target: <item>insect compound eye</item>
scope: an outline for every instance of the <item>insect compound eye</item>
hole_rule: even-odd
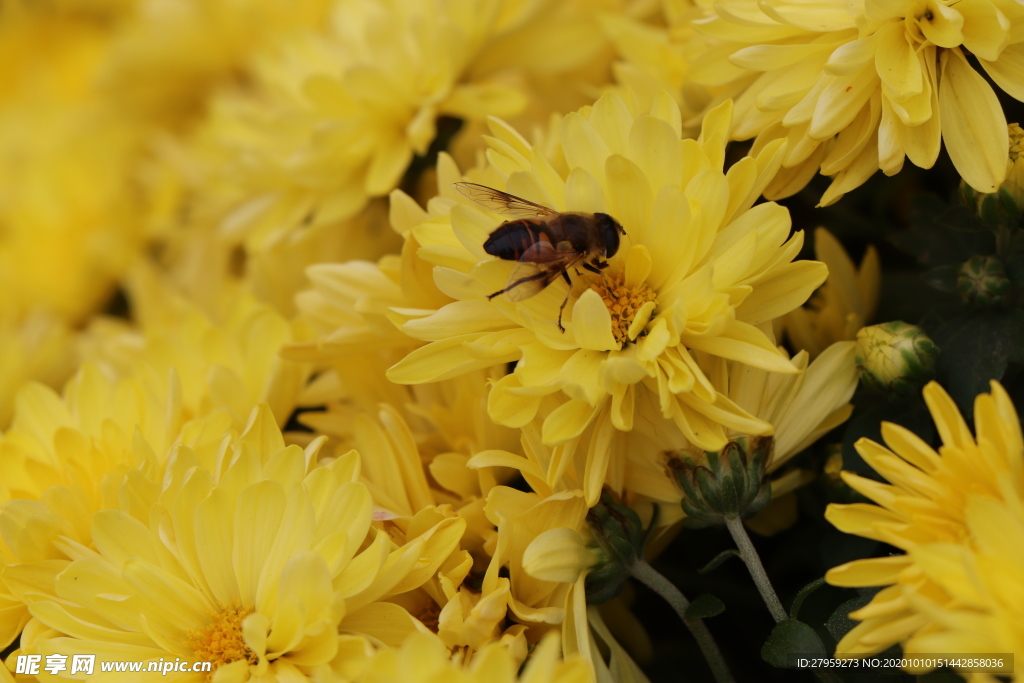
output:
[[[599,213],[595,214],[604,241],[606,257],[612,257],[618,251],[620,242],[620,234],[625,234],[624,230],[616,220],[607,214]]]

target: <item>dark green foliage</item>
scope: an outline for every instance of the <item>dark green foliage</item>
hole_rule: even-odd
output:
[[[700,595],[692,601],[689,607],[686,611],[687,618],[708,618],[716,616],[723,613],[726,608],[724,603],[717,597],[707,593]]]
[[[761,656],[768,663],[778,668],[796,668],[796,657],[824,657],[826,653],[824,645],[812,627],[795,619],[785,619],[777,624],[764,644],[761,650]]]

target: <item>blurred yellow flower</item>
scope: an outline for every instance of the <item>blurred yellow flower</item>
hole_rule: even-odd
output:
[[[6,75],[0,93],[0,288],[4,293],[0,314],[12,363],[22,356],[18,340],[39,339],[41,351],[19,367],[1,367],[0,427],[6,424],[10,399],[23,381],[36,378],[58,387],[73,369],[77,359],[71,346],[54,347],[71,341],[65,327],[78,325],[108,304],[120,277],[139,252],[149,232],[150,213],[160,211],[162,170],[147,162],[157,131],[153,124],[178,123],[200,111],[211,86],[241,77],[240,64],[256,44],[282,32],[282,21],[269,21],[273,15],[297,22],[296,8],[280,9],[275,2],[220,0],[179,3],[160,0],[90,0],[86,2],[9,2],[0,7],[0,71]],[[42,334],[42,318],[48,321],[50,332]]]
[[[437,0],[337,0],[323,28],[294,35],[255,58],[251,80],[245,89],[224,89],[212,100],[209,116],[185,142],[178,162],[187,188],[182,203],[190,209],[194,231],[216,234],[231,245],[243,244],[247,255],[257,254],[295,233],[324,226],[355,233],[345,222],[357,216],[372,198],[385,196],[400,185],[415,156],[425,155],[435,137],[446,143],[462,121],[472,123],[490,116],[519,114],[527,103],[522,73],[560,73],[579,66],[604,46],[596,21],[585,6],[548,0],[533,3],[481,0],[453,4]],[[318,261],[376,258],[383,252],[359,253],[344,243],[341,249],[319,255]]]
[[[1006,554],[1022,531],[1024,486],[1023,442],[1019,418],[1004,388],[992,381],[990,393],[977,396],[974,414],[977,437],[973,436],[949,395],[934,382],[925,387],[924,396],[943,444],[937,452],[908,430],[895,424],[882,423],[882,435],[889,449],[863,438],[855,444],[858,452],[889,484],[842,472],[845,483],[877,504],[829,505],[825,517],[840,530],[887,543],[905,551],[903,555],[857,560],[834,568],[825,575],[830,584],[842,586],[883,586],[868,605],[850,615],[861,622],[841,639],[836,652],[864,656],[902,642],[906,652],[1024,652],[1019,601],[1013,598],[1020,590],[1023,563],[1018,555]]]
[[[0,429],[6,428],[13,414],[15,397],[22,385],[34,380],[50,386],[60,386],[73,371],[78,360],[74,342],[74,335],[68,324],[56,315],[37,310],[25,316],[0,311]]]
[[[295,300],[302,320],[309,325],[312,340],[290,344],[282,351],[286,357],[310,361],[328,361],[360,355],[387,353],[394,350],[403,355],[422,343],[401,332],[398,326],[408,318],[408,312],[437,309],[453,300],[437,288],[432,277],[432,265],[418,254],[419,246],[410,231],[430,216],[413,199],[400,190],[394,190],[390,200],[390,219],[395,231],[404,237],[401,253],[385,255],[376,263],[355,259],[342,263],[323,263],[311,266],[305,271],[312,288],[299,293]],[[438,183],[454,181],[459,176],[450,157],[443,153],[438,160]]]
[[[411,336],[431,343],[412,352],[387,372],[392,381],[413,384],[435,381],[480,368],[518,361],[514,372],[494,384],[488,408],[493,419],[516,428],[534,418],[544,396],[561,392],[571,399],[545,418],[545,444],[575,443],[591,422],[603,430],[632,430],[636,405],[647,392],[656,396],[662,414],[677,424],[689,441],[705,449],[725,445],[724,426],[758,434],[770,433],[770,426],[745,413],[712,387],[701,365],[706,357],[730,358],[774,372],[798,372],[757,326],[797,307],[825,279],[825,266],[811,261],[791,262],[802,242],[802,232],[791,238],[788,212],[772,203],[749,208],[780,163],[784,149],[781,141],[755,158],[742,159],[725,175],[721,170],[732,108],[727,103],[707,117],[699,140],[681,140],[679,107],[663,93],[648,112],[633,110],[619,95],[606,94],[594,106],[565,117],[559,137],[567,168],[559,173],[544,154],[498,120],[492,121],[490,164],[480,181],[559,210],[608,211],[626,228],[623,245],[602,277],[576,276],[561,332],[556,321],[568,287],[559,279],[539,295],[519,303],[486,296],[505,286],[514,263],[487,256],[482,244],[503,218],[472,204],[449,187],[435,203],[441,212],[411,230],[423,259],[434,264],[434,282],[457,301],[405,323],[402,329]],[[592,481],[601,482],[611,442],[606,433],[598,444]],[[614,290],[621,299],[636,299],[627,310],[608,293]],[[599,485],[586,487],[588,501],[596,501]]]
[[[203,113],[212,91],[220,86],[237,87],[248,80],[252,56],[303,29],[323,25],[331,0],[298,0],[283,5],[273,0],[133,0],[134,11],[110,47],[110,53],[100,74],[98,87],[111,106],[140,121],[174,127],[190,123]]]
[[[807,351],[812,359],[825,349],[836,342],[854,340],[859,330],[872,321],[879,301],[880,285],[880,265],[877,250],[872,246],[868,247],[858,269],[835,237],[824,228],[815,230],[815,257],[828,266],[828,278],[804,307],[795,309],[777,321],[794,349]]]
[[[870,1],[852,5],[836,0],[811,6],[786,0],[772,0],[757,5],[739,0],[727,0],[694,24],[698,30],[716,39],[691,66],[690,77],[705,85],[720,86],[736,95],[737,123],[730,136],[740,140],[758,136],[754,148],[781,137],[790,139],[783,170],[765,192],[771,198],[785,197],[801,189],[818,170],[835,178],[820,202],[826,206],[860,185],[879,168],[889,176],[898,172],[906,159],[926,169],[934,165],[942,140],[962,178],[980,192],[993,192],[1005,176],[1008,143],[1006,121],[994,90],[967,60],[967,54],[974,55],[989,77],[1010,96],[1024,100],[1024,73],[1020,65],[1024,49],[1024,10],[1019,3],[1003,0],[983,0],[966,4],[931,0]]]
[[[207,300],[202,307],[178,294],[155,269],[139,266],[127,274],[126,290],[131,306],[134,325],[114,318],[96,318],[79,343],[85,360],[97,363],[113,376],[140,379],[159,394],[176,393],[186,420],[224,409],[232,416],[236,428],[243,427],[253,406],[265,402],[271,407],[278,425],[284,426],[292,413],[311,370],[309,365],[280,358],[279,350],[296,337],[296,326],[243,290],[234,287],[222,301]]]

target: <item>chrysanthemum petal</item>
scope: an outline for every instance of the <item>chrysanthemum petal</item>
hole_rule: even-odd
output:
[[[751,325],[738,321],[733,321],[718,337],[709,337],[686,335],[686,343],[691,348],[724,358],[737,361],[773,372],[794,373],[798,371],[787,358],[776,349],[759,330]]]
[[[573,305],[573,313],[572,328],[575,340],[581,348],[597,351],[611,351],[619,348],[619,344],[615,339],[612,333],[610,312],[599,294],[591,289],[587,289]]]
[[[580,435],[596,414],[597,410],[585,401],[573,399],[556,408],[545,420],[543,427],[543,439],[546,444],[559,444]]]
[[[993,81],[1002,89],[1017,100],[1024,101],[1024,42],[1007,46],[1000,54],[997,60],[992,61],[979,57],[979,61]]]
[[[913,564],[910,558],[904,555],[898,555],[882,558],[873,558],[853,561],[830,569],[826,574],[827,581],[833,585],[848,587],[854,587],[888,585],[897,582],[900,572]]]
[[[992,89],[958,52],[942,52],[939,100],[942,135],[953,163],[966,182],[980,192],[994,192],[1005,176],[1009,144],[1005,117]]]

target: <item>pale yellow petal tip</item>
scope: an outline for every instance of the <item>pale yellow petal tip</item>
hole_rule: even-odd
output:
[[[597,556],[586,544],[581,535],[574,530],[566,527],[559,527],[545,532],[536,537],[525,550],[522,560],[524,570],[530,575],[541,580],[565,583],[575,583],[581,573],[594,565],[597,561]]]

